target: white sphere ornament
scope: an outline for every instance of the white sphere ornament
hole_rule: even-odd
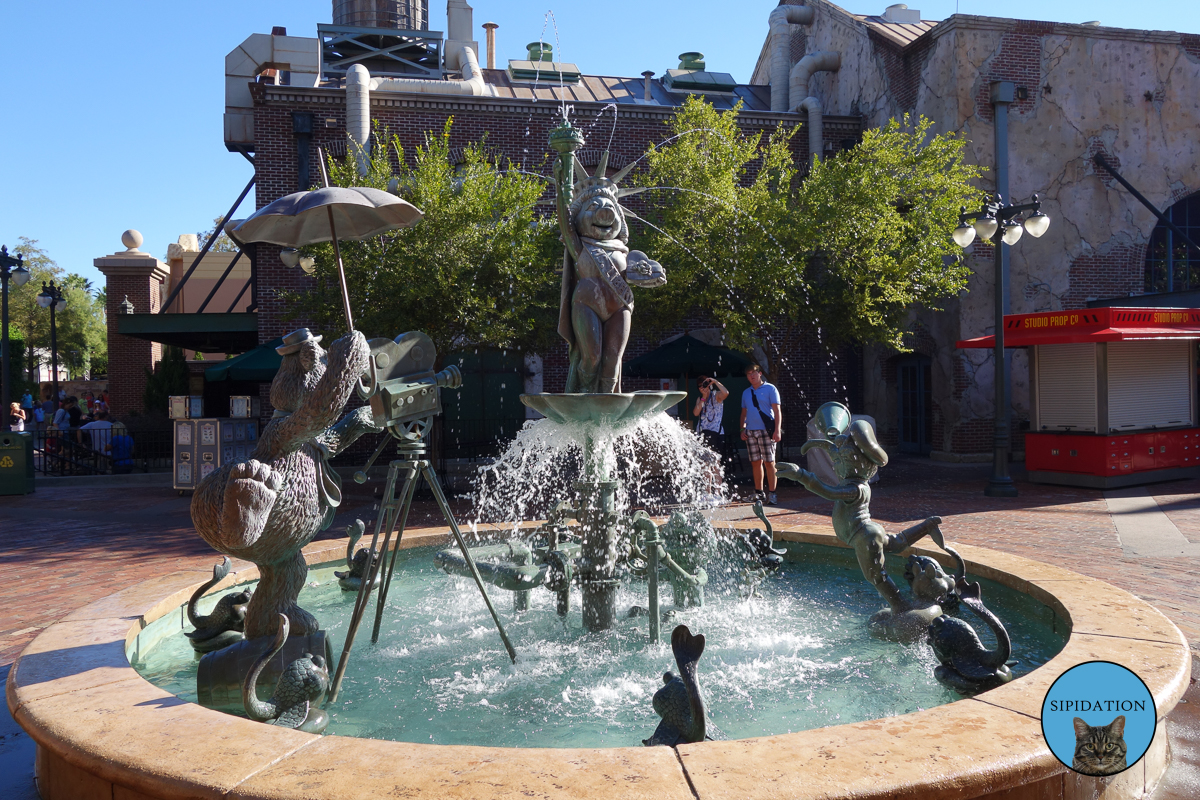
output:
[[[140,247],[144,240],[143,236],[140,232],[134,229],[129,229],[122,233],[121,238],[122,244],[127,248],[127,252],[139,252],[138,248]]]

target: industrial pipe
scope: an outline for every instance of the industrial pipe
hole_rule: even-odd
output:
[[[808,117],[809,163],[811,169],[817,157],[822,155],[823,141],[823,115],[820,100],[812,95],[802,101],[797,110],[807,112]]]
[[[815,16],[814,7],[808,6],[780,5],[771,11],[769,18],[769,50],[771,61],[771,111],[776,112],[788,112],[789,92],[788,88],[791,63],[790,44],[790,24],[811,24]]]
[[[495,96],[494,90],[486,83],[475,52],[469,45],[459,44],[456,53],[461,65],[462,80],[452,80],[446,81],[410,78],[375,78],[368,83],[372,91],[469,95],[474,96]]]
[[[814,73],[822,71],[829,72],[835,72],[840,69],[841,57],[840,53],[835,51],[819,51],[807,55],[794,65],[790,72],[788,110],[795,112],[799,111],[801,103],[811,96],[809,85],[810,78]]]
[[[347,131],[355,147],[354,155],[358,163],[358,173],[365,176],[368,167],[369,141],[371,130],[370,107],[370,87],[371,77],[366,67],[360,64],[354,64],[347,71],[345,80],[346,92],[346,109]]]

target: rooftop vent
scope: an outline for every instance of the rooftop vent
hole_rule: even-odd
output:
[[[1086,21],[1080,24],[1083,26],[1090,27],[1101,27],[1101,21],[1097,20],[1093,20],[1091,21]]]
[[[367,28],[389,28],[405,30],[428,30],[428,0],[332,0],[333,11],[332,20],[334,25]]]
[[[679,68],[667,71],[662,83],[669,91],[677,93],[708,94],[712,95],[723,94],[732,94],[738,85],[731,74],[707,72],[703,53],[692,51],[679,54]]]
[[[552,86],[560,84],[576,84],[581,80],[581,73],[574,63],[557,62],[553,60],[553,45],[539,41],[527,44],[528,60],[510,60],[507,72],[511,81],[521,83],[546,83]]]
[[[913,24],[917,24],[921,22],[920,10],[914,9],[909,9],[906,4],[900,3],[886,7],[882,17],[885,21],[893,23]]]

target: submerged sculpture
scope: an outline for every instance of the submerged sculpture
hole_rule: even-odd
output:
[[[624,172],[611,180],[605,176],[609,154],[605,152],[592,178],[581,167],[585,179],[575,182],[576,152],[584,143],[583,135],[566,120],[550,134],[550,146],[560,154],[554,167],[557,195],[557,214],[565,247],[558,332],[569,344],[570,362],[566,393],[616,393],[621,391],[621,363],[630,332],[634,298],[630,287],[653,288],[667,283],[664,268],[643,253],[628,248],[628,227],[619,200],[622,193],[617,185]]]
[[[368,346],[363,334],[353,331],[333,344],[327,353],[319,344],[321,338],[304,328],[287,335],[278,350],[283,358],[269,395],[276,410],[249,459],[224,465],[199,483],[190,506],[196,530],[218,552],[254,562],[262,577],[246,612],[245,633],[247,640],[276,634],[280,614],[288,617],[293,635],[310,635],[318,632],[319,622],[296,603],[308,572],[301,549],[330,524],[342,498],[339,478],[326,462],[365,433],[381,430],[372,421],[370,408],[361,408],[337,420],[368,363]]]
[[[365,523],[360,518],[346,528],[349,536],[346,553],[347,571],[335,571],[334,575],[338,580],[340,588],[345,591],[358,591],[363,581],[369,574],[374,560],[378,559],[378,554],[369,547],[365,547],[355,552],[354,548],[365,532]],[[378,588],[381,576],[375,571],[372,589]]]
[[[758,596],[758,588],[769,574],[779,568],[783,563],[783,557],[786,553],[785,549],[774,547],[773,527],[765,512],[761,501],[756,501],[752,507],[755,514],[764,524],[765,529],[753,528],[738,531],[736,537],[741,547],[743,563],[740,575],[740,591],[742,596],[747,598]]]
[[[679,674],[668,671],[663,676],[664,686],[657,691],[653,698],[653,707],[662,719],[650,738],[643,740],[645,746],[674,745],[699,742],[709,738],[705,703],[697,675],[697,665],[705,647],[705,636],[692,634],[686,625],[678,625],[672,633],[671,643]]]
[[[1002,622],[983,604],[981,584],[967,582],[963,558],[952,547],[944,547],[956,562],[955,577],[947,576],[936,561],[926,556],[909,555],[904,574],[916,597],[935,601],[947,612],[955,612],[965,607],[986,624],[993,633],[997,644],[995,648],[987,648],[969,622],[945,613],[932,620],[927,631],[930,643],[941,664],[934,671],[938,681],[964,695],[977,694],[1012,680],[1011,661],[1011,640]]]
[[[256,661],[243,682],[243,700],[246,712],[251,719],[316,734],[323,733],[329,722],[328,714],[316,707],[330,686],[327,662],[323,656],[306,653],[289,663],[280,676],[271,698],[266,701],[259,700],[256,690],[256,682],[265,665],[283,648],[289,634],[289,622],[286,616],[280,615],[276,636]]]
[[[251,589],[247,588],[221,597],[208,615],[199,615],[197,604],[206,591],[221,581],[229,574],[232,564],[227,556],[221,563],[214,566],[212,579],[199,586],[192,595],[186,607],[188,619],[195,629],[185,633],[196,653],[205,653],[221,649],[243,639],[244,624],[247,608],[253,593]]]

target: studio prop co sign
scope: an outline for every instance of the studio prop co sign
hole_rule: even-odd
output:
[[[1006,316],[1004,320],[1004,343],[1006,347],[1027,347],[1036,345],[1147,340],[1154,339],[1200,339],[1200,309],[1097,308],[1068,311]],[[992,348],[995,343],[994,336],[989,335],[957,342],[958,348]]]

